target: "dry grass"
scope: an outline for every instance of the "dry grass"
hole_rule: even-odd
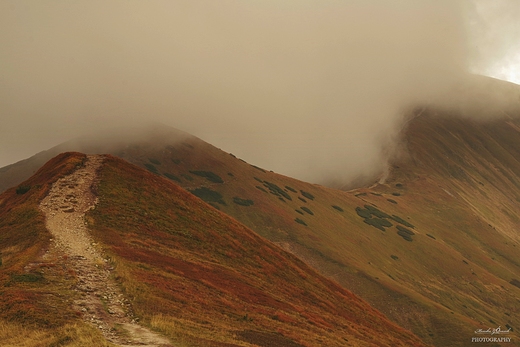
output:
[[[98,330],[88,325],[79,323],[75,324],[68,324],[55,329],[32,328],[28,328],[21,324],[4,321],[0,321],[0,339],[2,347],[49,347],[54,346],[83,347],[88,346],[111,347],[116,346],[107,342]]]
[[[322,277],[292,255],[283,251],[226,215],[216,210],[170,182],[115,158],[109,158],[101,171],[101,180],[97,189],[101,198],[96,209],[89,213],[93,235],[104,245],[114,264],[116,274],[126,296],[130,298],[135,312],[144,323],[189,346],[207,345],[212,346],[247,346],[257,340],[276,341],[279,346],[312,345],[343,346],[346,338],[354,345],[421,345],[420,341],[407,332],[392,324],[376,311],[336,284]]]

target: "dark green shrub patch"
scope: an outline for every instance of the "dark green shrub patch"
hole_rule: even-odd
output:
[[[266,193],[268,193],[267,190],[266,190],[263,188],[259,186],[255,186],[256,188]]]
[[[286,189],[294,193],[297,193],[297,191],[293,188],[289,186],[285,186]]]
[[[212,190],[206,187],[203,187],[192,190],[190,190],[191,193],[203,200],[209,203],[217,203],[222,205],[226,205],[225,201],[223,199],[223,195],[218,192]]]
[[[298,218],[295,219],[296,222],[305,226],[307,226],[307,225],[302,219]]]
[[[369,210],[361,208],[362,207],[356,207],[356,213],[361,217],[366,219],[371,217],[371,214]]]
[[[151,172],[157,174],[158,174],[158,170],[157,169],[154,165],[149,163],[146,163],[144,164],[147,169]]]
[[[243,199],[238,197],[234,197],[233,200],[233,202],[239,205],[244,206],[250,206],[254,204],[253,200],[247,199]]]
[[[386,230],[385,227],[388,227],[393,225],[388,221],[385,219],[379,218],[375,217],[377,218],[367,218],[363,220],[364,222],[365,223],[375,227],[380,230],[384,231]]]
[[[365,192],[361,192],[363,193],[358,193],[354,195],[357,197],[361,196],[365,196],[368,194]]]
[[[20,282],[31,283],[40,282],[44,280],[43,274],[39,273],[26,273],[24,274],[13,274],[11,275],[11,279],[15,282]]]
[[[517,279],[512,279],[509,283],[519,288],[520,288],[520,281]]]
[[[391,199],[387,199],[387,201],[391,202],[389,203],[397,204],[397,202],[395,200]]]
[[[398,228],[397,234],[407,241],[413,241],[412,236],[413,235],[415,235],[412,231],[399,225],[397,225],[397,230]]]
[[[198,176],[203,177],[214,183],[222,183],[224,182],[221,177],[214,173],[210,171],[190,171],[190,173],[191,173]]]
[[[303,215],[305,214],[301,211],[297,209],[295,211],[300,214]]]
[[[340,207],[336,205],[332,205],[333,208],[341,212],[344,212],[344,210]]]
[[[401,183],[397,183],[396,185],[395,183],[395,187],[400,188],[404,187],[403,186]]]
[[[300,197],[298,197],[298,199],[305,203],[307,203],[307,202],[304,198]]]
[[[148,158],[149,161],[153,164],[157,165],[161,165],[161,163],[158,159],[152,158]]]
[[[302,190],[300,190],[301,194],[306,198],[311,199],[309,200],[314,200],[315,197],[310,193]]]
[[[398,231],[397,234],[407,241],[412,242],[413,240],[411,236],[409,234],[401,232],[402,231]]]
[[[31,188],[31,186],[18,186],[16,190],[16,194],[21,195],[22,195],[28,192]]]
[[[427,233],[426,236],[427,236],[435,240],[437,239],[432,235]]]
[[[315,215],[314,214],[309,208],[303,206],[299,208],[302,208],[300,209],[307,213],[311,215]]]
[[[400,196],[401,194],[397,192],[393,192],[392,195],[395,196]]]
[[[282,197],[288,200],[292,200],[292,199],[289,194],[275,184],[267,181],[264,181],[264,187],[268,188],[268,189],[272,194],[277,196]]]
[[[174,181],[181,182],[180,178],[172,174],[168,173],[164,173],[164,177],[165,176],[170,179]]]
[[[413,225],[400,217],[395,215],[392,215],[390,218],[397,222],[406,226],[410,228],[415,228],[414,225]]]
[[[265,173],[267,172],[265,170],[261,168],[251,164],[252,167]]]
[[[227,176],[234,177],[234,174],[230,172],[226,173],[229,175]]]
[[[372,195],[377,196],[382,196],[382,194],[381,193],[377,193],[371,192]]]
[[[414,235],[416,234],[410,230],[406,228],[401,226],[402,225],[396,225],[396,227],[398,230],[411,236]]]
[[[398,256],[395,255],[391,255],[391,258],[395,260],[398,260],[399,259]]]
[[[390,218],[390,215],[387,214],[381,211],[375,207],[370,205],[364,205],[365,208],[373,215],[380,218]]]
[[[265,182],[261,179],[257,177],[254,177],[254,179],[261,183]]]

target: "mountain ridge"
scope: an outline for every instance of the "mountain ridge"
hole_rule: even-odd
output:
[[[86,222],[97,247],[102,249],[110,266],[114,267],[114,276],[138,317],[147,325],[183,345],[232,346],[308,346],[324,343],[331,346],[348,343],[354,346],[390,345],[423,346],[418,338],[387,320],[384,316],[335,283],[321,276],[298,259],[257,235],[246,227],[167,180],[111,156],[106,156],[93,189],[100,201],[87,215]],[[58,266],[39,261],[39,254],[53,245],[48,231],[42,227],[43,217],[35,216],[40,222],[36,236],[42,244],[27,243],[27,257],[15,257],[15,249],[2,249],[3,265],[0,269],[1,280],[10,282],[7,293],[42,293],[24,300],[26,305],[47,305],[40,297],[44,293],[61,293],[60,311],[32,312],[22,316],[11,316],[12,309],[4,310],[0,317],[21,323],[34,324],[34,329],[65,338],[70,345],[81,345],[80,340],[58,316],[67,317],[68,324],[79,326],[80,337],[101,341],[100,332],[95,333],[70,306],[70,298],[74,298],[75,273],[67,268],[67,258]],[[18,200],[14,209],[33,208],[19,200],[27,199],[33,205],[47,195],[52,183],[83,166],[87,156],[77,153],[65,153],[55,158],[21,186],[29,188],[23,192],[14,188],[1,194],[0,211],[3,217],[0,226],[1,245],[12,244],[6,237],[14,232],[8,228],[12,199]],[[2,295],[0,303],[4,308],[13,306],[11,295]],[[58,267],[67,273],[66,280],[57,283]],[[45,317],[48,323],[33,321],[36,317]],[[28,278],[35,280],[31,282],[19,281]],[[39,265],[26,268],[36,261]]]

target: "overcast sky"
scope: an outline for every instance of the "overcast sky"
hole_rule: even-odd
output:
[[[428,99],[444,91],[458,75],[466,70],[519,81],[520,6],[516,0],[335,0],[260,0],[256,1],[206,0],[131,1],[107,0],[46,1],[2,0],[0,4],[0,168],[86,132],[152,119],[189,132],[256,165],[310,181],[351,179],[372,170],[381,170],[381,149],[396,136],[403,110],[412,102]]]

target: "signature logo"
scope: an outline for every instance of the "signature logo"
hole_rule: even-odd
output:
[[[479,329],[475,330],[475,334],[488,334],[492,335],[507,334],[511,331],[511,328],[504,330],[501,329],[501,326],[496,327],[498,328],[488,328],[487,330]]]

